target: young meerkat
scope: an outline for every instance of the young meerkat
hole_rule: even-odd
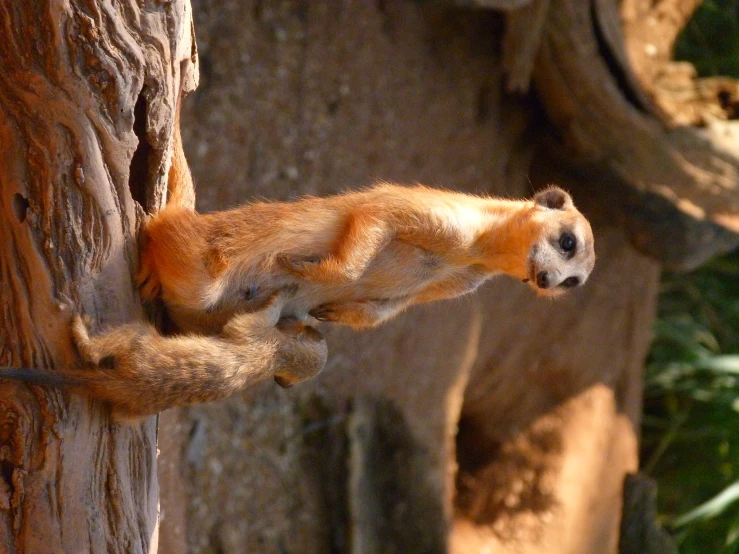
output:
[[[68,387],[112,404],[116,420],[133,420],[157,413],[165,409],[222,399],[248,386],[271,377],[284,387],[318,375],[327,361],[327,349],[325,341],[318,331],[293,318],[279,319],[286,299],[284,293],[273,295],[263,310],[254,313],[234,315],[216,336],[191,335],[163,337],[150,324],[134,323],[120,326],[92,338],[79,314],[72,318],[72,335],[78,350],[85,361],[96,366],[106,366],[110,369],[48,370],[0,367],[0,378],[16,379],[33,384]]]
[[[593,235],[589,222],[575,207],[569,194],[553,186],[526,200],[506,200],[416,186],[408,187],[385,183],[364,190],[323,198],[305,198],[292,202],[257,202],[226,211],[202,214],[181,206],[181,185],[190,181],[185,159],[175,151],[170,179],[170,203],[145,226],[139,280],[143,299],[152,300],[160,295],[171,317],[181,329],[215,333],[234,313],[257,309],[274,290],[287,286],[297,287],[297,292],[286,302],[283,313],[303,319],[309,315],[317,319],[358,328],[376,326],[411,305],[460,296],[470,292],[495,274],[506,274],[529,283],[542,296],[556,296],[587,281],[595,260]]]

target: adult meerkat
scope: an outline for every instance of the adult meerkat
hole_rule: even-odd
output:
[[[184,331],[210,334],[162,338],[149,324],[128,324],[91,339],[80,319],[73,322],[73,335],[83,358],[96,365],[111,359],[112,370],[42,372],[14,367],[0,370],[0,377],[19,379],[33,383],[76,387],[115,405],[117,413],[134,418],[171,407],[219,399],[264,377],[272,376],[285,387],[319,373],[326,361],[326,345],[319,333],[301,322],[309,316],[358,328],[378,325],[413,304],[455,297],[472,291],[493,275],[506,274],[530,283],[540,295],[556,296],[587,281],[595,260],[591,227],[564,191],[552,186],[528,200],[501,200],[427,188],[382,184],[366,190],[324,198],[307,198],[290,203],[257,203],[227,211],[201,215],[194,212],[190,175],[176,128],[168,206],[146,224],[139,277],[143,299],[152,300],[160,294],[173,320]]]
[[[302,318],[308,316],[357,328],[376,326],[413,304],[450,298],[471,292],[493,275],[506,274],[529,283],[540,295],[555,296],[586,282],[595,260],[592,230],[586,218],[576,209],[569,194],[553,186],[524,201],[476,196],[420,186],[407,187],[385,183],[364,190],[323,198],[305,198],[292,202],[257,202],[226,211],[203,214],[182,206],[183,185],[189,184],[189,174],[180,143],[176,139],[170,183],[170,204],[146,224],[139,277],[143,299],[152,300],[160,294],[173,320],[183,329],[216,332],[234,313],[257,309],[272,292],[286,286],[297,287],[297,292],[286,302],[283,313]]]
[[[222,399],[245,387],[271,377],[285,387],[319,374],[327,361],[327,348],[324,339],[316,330],[293,318],[279,319],[286,298],[282,293],[269,298],[268,306],[259,312],[237,315],[230,319],[217,336],[194,335],[163,337],[150,324],[134,323],[117,327],[96,337],[90,337],[86,326],[79,314],[72,318],[72,335],[78,350],[87,363],[108,368],[48,371],[22,368],[0,368],[0,378],[16,379],[33,384],[69,387],[112,404],[116,419],[128,420],[141,418],[169,408]]]

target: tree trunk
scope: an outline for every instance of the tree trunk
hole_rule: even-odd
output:
[[[193,89],[197,76],[189,0],[167,2],[86,0],[22,2],[3,0],[0,7],[0,258],[3,288],[0,333],[0,364],[40,368],[74,367],[79,364],[69,334],[70,315],[77,311],[93,316],[93,330],[143,317],[132,276],[137,262],[136,232],[144,212],[159,208],[164,197],[170,141],[180,90]],[[106,406],[60,390],[3,382],[0,386],[0,520],[0,549],[4,552],[155,552],[157,547],[158,487],[156,468],[156,417],[134,425],[114,423]]]

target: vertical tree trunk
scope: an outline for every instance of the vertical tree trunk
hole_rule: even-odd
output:
[[[163,201],[174,114],[181,90],[193,89],[197,74],[189,1],[52,0],[27,2],[0,1],[0,271],[2,287],[0,320],[0,365],[46,368],[73,367],[78,363],[67,326],[74,310],[93,316],[93,330],[142,317],[132,275],[137,261],[136,232],[144,211],[155,211]],[[0,546],[2,552],[156,552],[157,537],[158,486],[156,472],[156,418],[132,425],[114,422],[107,407],[63,391],[2,382],[0,390]]]

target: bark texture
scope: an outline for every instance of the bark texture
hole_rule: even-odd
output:
[[[0,4],[0,205],[0,269],[3,286],[0,331],[0,365],[46,368],[71,367],[79,363],[70,340],[69,321],[74,310],[91,315],[96,329],[143,317],[133,279],[137,257],[135,234],[144,211],[158,208],[163,198],[174,112],[181,88],[193,88],[196,79],[190,9],[187,0],[168,2],[138,2],[80,1],[16,2],[5,0]],[[106,407],[57,390],[3,382],[0,386],[0,549],[4,552],[155,552],[157,543],[158,485],[156,473],[156,417],[135,425],[114,423]]]

